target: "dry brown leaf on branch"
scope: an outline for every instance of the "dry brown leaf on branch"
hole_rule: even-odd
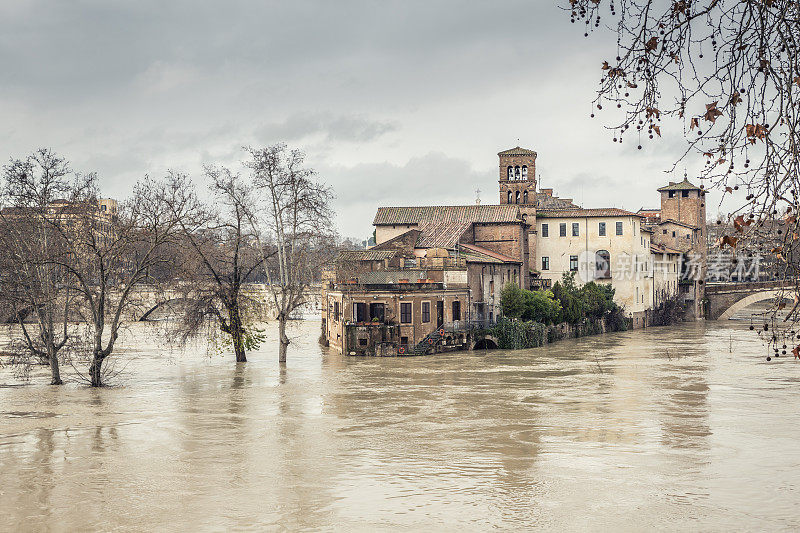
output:
[[[721,250],[727,243],[731,248],[735,248],[738,241],[738,238],[732,236],[726,235],[721,239],[720,246]]]
[[[645,43],[645,50],[649,52],[650,51],[656,50],[658,44],[658,40],[657,37],[653,36]]]
[[[751,219],[745,220],[743,215],[740,215],[735,218],[733,222],[735,229],[739,232],[743,232],[744,227],[751,225],[754,221]]]
[[[611,68],[607,61],[604,61],[602,66],[601,69],[604,70],[608,70]]]
[[[690,122],[690,128],[692,131],[695,127],[699,127],[699,120],[697,117],[693,117]]]
[[[646,109],[646,118],[648,118],[655,117],[657,120],[660,116],[660,110],[656,108],[648,107]]]
[[[730,100],[730,104],[734,105],[734,106],[741,102],[741,97],[739,92],[736,92],[731,96]]]
[[[715,122],[717,117],[723,114],[717,107],[718,101],[706,105],[707,110],[704,116],[705,120]]]
[[[731,186],[726,186],[725,188],[725,192],[728,193],[733,193],[733,188],[729,187]]]
[[[687,6],[686,1],[682,0],[678,1],[676,1],[673,5],[673,12],[676,13],[685,13],[687,8]]]
[[[746,135],[753,145],[757,139],[764,140],[767,134],[767,130],[765,126],[761,124],[749,124],[745,125]]]
[[[800,359],[800,345],[797,345],[792,351],[793,354],[795,359]]]
[[[660,131],[660,127],[656,125],[653,125],[652,127],[656,134],[660,137],[661,135]]]

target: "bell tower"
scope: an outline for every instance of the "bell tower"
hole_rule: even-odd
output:
[[[499,162],[499,182],[500,204],[515,204],[519,205],[523,214],[535,213],[536,195],[535,161],[538,154],[534,151],[519,147],[498,152]]]
[[[536,234],[536,182],[535,165],[537,152],[517,146],[518,147],[499,152],[499,192],[501,205],[511,204],[518,205],[522,216],[525,222],[524,231],[526,235],[523,242],[528,241],[522,252],[529,259],[522,264],[528,265],[531,272],[527,272],[523,278],[526,284],[531,283],[531,274],[534,278],[540,276],[535,269],[537,232]]]

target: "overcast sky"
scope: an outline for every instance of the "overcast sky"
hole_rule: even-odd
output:
[[[656,187],[683,177],[683,163],[673,176],[664,173],[681,152],[681,139],[669,136],[638,151],[632,135],[621,145],[610,142],[613,135],[589,115],[602,61],[616,55],[613,35],[585,37],[579,24],[572,25],[554,1],[319,1],[315,2],[100,0],[64,1],[0,0],[0,87],[1,161],[20,156],[47,145],[68,158],[75,170],[99,172],[104,195],[123,198],[143,174],[162,175],[169,167],[189,172],[200,181],[203,163],[238,165],[244,145],[265,145],[280,141],[306,151],[309,163],[336,192],[337,224],[343,236],[368,237],[377,206],[475,203],[477,188],[483,203],[498,203],[496,152],[519,145],[536,150],[539,183],[587,207],[615,206],[632,210],[659,205]],[[708,214],[717,212],[712,199]]]

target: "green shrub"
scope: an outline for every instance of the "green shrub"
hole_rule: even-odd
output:
[[[498,347],[502,349],[521,349],[538,347],[542,346],[548,342],[547,327],[541,323],[501,317],[498,321],[491,329],[491,333],[498,341]]]
[[[501,306],[504,316],[508,318],[520,318],[526,321],[533,321],[548,325],[558,322],[561,314],[561,306],[551,291],[532,291],[524,290],[513,284],[509,283],[502,288],[501,295]]]

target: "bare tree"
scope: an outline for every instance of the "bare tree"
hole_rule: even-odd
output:
[[[246,165],[252,170],[255,187],[264,194],[267,214],[264,226],[267,234],[274,240],[276,252],[272,260],[266,264],[265,272],[279,325],[279,362],[285,362],[287,349],[290,341],[286,333],[286,325],[291,313],[306,302],[311,281],[318,277],[322,266],[328,259],[318,252],[336,240],[331,224],[333,213],[330,205],[333,195],[330,188],[316,181],[316,172],[304,166],[306,156],[298,150],[287,150],[286,144],[276,144],[265,148],[248,148],[251,158]]]
[[[146,178],[136,184],[131,198],[119,206],[117,214],[102,210],[94,176],[88,176],[82,197],[71,203],[70,224],[59,226],[59,231],[68,248],[69,258],[59,264],[73,277],[72,289],[81,302],[82,320],[90,326],[85,353],[88,365],[88,381],[95,387],[104,385],[104,363],[112,354],[127,312],[132,311],[138,302],[136,289],[150,290],[161,281],[152,274],[170,263],[172,249],[178,244],[180,218],[187,215],[186,210],[190,205],[183,196],[184,191],[168,182],[159,182]]]
[[[71,172],[66,161],[48,149],[42,148],[23,159],[13,159],[3,167],[0,220],[0,244],[4,251],[1,258],[0,296],[18,325],[21,338],[12,343],[19,362],[30,363],[30,357],[48,363],[51,371],[51,384],[62,384],[58,354],[69,340],[68,326],[71,307],[68,276],[60,264],[66,259],[66,248],[58,228],[67,222],[65,208],[76,193],[75,182],[69,178]],[[29,317],[33,319],[31,324],[26,324]]]
[[[746,194],[728,220],[733,233],[721,236],[718,246],[736,248],[742,239],[756,243],[756,251],[784,265],[784,280],[794,283],[797,295],[800,266],[788,260],[787,249],[794,249],[800,236],[797,213],[800,168],[800,3],[795,0],[569,0],[567,7],[572,23],[583,23],[585,37],[601,27],[617,34],[617,49],[598,59],[598,73],[602,73],[592,115],[602,112],[615,114],[607,119],[615,143],[631,137],[640,150],[645,142],[677,133],[687,141],[680,161],[703,167],[701,188],[719,190],[722,196]],[[782,243],[766,245],[777,235]]]
[[[179,217],[182,230],[183,258],[182,280],[186,281],[188,306],[181,325],[183,341],[197,335],[210,318],[230,340],[237,362],[246,362],[246,351],[256,348],[263,338],[253,326],[246,325],[247,313],[256,307],[256,301],[245,292],[245,284],[252,281],[270,253],[261,250],[256,221],[256,200],[252,186],[245,179],[225,168],[206,167],[206,176],[210,180],[211,206],[202,206],[185,175],[174,173],[169,177],[175,188],[187,189],[194,217]]]

